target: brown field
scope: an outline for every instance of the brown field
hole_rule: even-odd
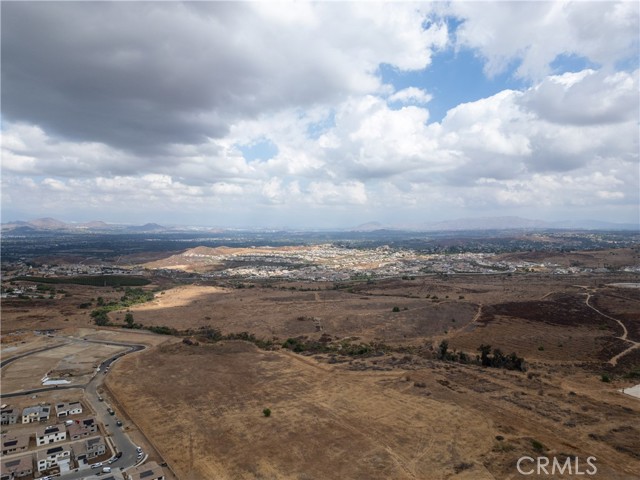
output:
[[[189,346],[174,338],[112,328],[98,331],[102,337],[136,340],[145,336],[156,346],[146,352],[125,357],[112,367],[106,383],[118,402],[181,479],[364,479],[519,478],[514,464],[520,456],[597,457],[598,475],[590,478],[634,479],[640,471],[640,400],[617,391],[639,381],[625,376],[640,366],[640,349],[633,350],[614,366],[607,362],[639,340],[640,291],[608,285],[617,282],[637,282],[637,276],[626,274],[559,276],[525,274],[432,276],[345,284],[337,290],[332,283],[244,282],[242,289],[231,284],[174,286],[156,294],[154,301],[130,308],[137,323],[183,330],[211,326],[226,334],[246,331],[264,339],[296,337],[318,340],[322,335],[359,342],[383,341],[397,350],[365,358],[331,354],[301,355],[282,349],[263,351],[249,343],[234,341]],[[26,330],[36,328],[88,329],[90,325],[89,311],[76,306],[95,297],[116,298],[121,294],[110,288],[63,286],[72,296],[49,300],[13,300],[3,303],[3,351],[23,352]],[[430,351],[446,338],[452,348],[474,356],[483,343],[526,358],[527,373],[435,360]],[[113,323],[123,323],[125,310],[109,314]],[[622,321],[628,331],[628,340],[619,339],[623,330],[615,319]],[[603,373],[611,375],[611,384],[600,381]],[[273,411],[268,419],[261,413],[266,406]],[[585,303],[590,294],[590,304],[606,315],[599,314]]]
[[[124,358],[107,381],[119,400],[181,478],[207,479],[300,478],[316,479],[335,478],[366,479],[515,478],[515,463],[521,455],[537,456],[531,440],[543,443],[545,455],[597,456],[599,475],[591,478],[632,479],[640,467],[640,430],[636,422],[640,409],[637,399],[619,394],[614,388],[574,369],[539,366],[527,374],[431,361],[413,365],[411,370],[363,371],[349,370],[349,365],[330,366],[287,352],[263,352],[244,342],[226,342],[214,345],[188,346],[176,343],[133,358]],[[268,419],[261,412],[266,406],[273,411]]]

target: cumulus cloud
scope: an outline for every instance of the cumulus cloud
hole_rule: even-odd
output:
[[[372,92],[383,87],[375,73],[381,62],[406,70],[424,68],[430,61],[432,50],[447,43],[447,29],[444,23],[422,28],[427,12],[420,12],[415,6],[378,4],[336,3],[266,5],[259,2],[215,2],[203,4],[168,2],[149,3],[129,2],[46,3],[14,2],[2,4],[3,117],[10,122],[28,121],[69,140],[105,143],[115,148],[153,154],[170,143],[196,144],[225,136],[231,123],[246,117],[293,106],[302,107],[338,100],[350,94]],[[324,34],[328,24],[332,35]]]
[[[562,125],[596,125],[629,122],[636,118],[640,107],[639,96],[639,71],[610,73],[588,69],[580,72],[548,77],[527,92],[521,99],[521,104],[541,118]]]
[[[409,87],[398,91],[394,93],[388,97],[388,101],[393,102],[408,103],[423,104],[427,104],[433,97],[425,91],[421,89],[414,87]]]
[[[486,59],[485,70],[489,75],[495,75],[504,71],[514,62],[519,63],[516,72],[521,77],[539,79],[552,71],[551,64],[561,55],[572,55],[585,58],[602,66],[613,67],[619,62],[637,58],[639,19],[639,2],[599,2],[555,1],[551,2],[454,2],[450,4],[451,12],[465,22],[456,31],[457,46],[475,49]]]

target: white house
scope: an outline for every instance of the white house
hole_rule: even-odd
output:
[[[63,446],[59,446],[57,447],[53,447],[46,450],[41,450],[37,452],[37,467],[39,472],[42,472],[56,466],[63,461],[69,461],[71,458],[71,451],[69,447]]]
[[[39,427],[36,431],[35,437],[37,446],[40,446],[58,442],[63,441],[66,439],[67,434],[65,426],[62,423],[57,425],[44,427]]]
[[[57,417],[64,417],[72,415],[81,414],[83,411],[82,404],[78,401],[74,402],[64,402],[56,404],[55,408]]]
[[[22,415],[22,423],[24,424],[36,422],[41,422],[46,421],[49,419],[51,407],[48,405],[43,405],[41,406],[37,406],[27,407],[23,410]]]

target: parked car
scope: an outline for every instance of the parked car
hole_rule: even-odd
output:
[[[118,420],[117,419],[116,424],[117,426],[121,427],[123,425],[122,421]]]

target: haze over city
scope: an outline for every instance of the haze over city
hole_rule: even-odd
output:
[[[639,91],[638,54],[639,6],[638,2],[453,2],[449,3],[221,2],[2,2],[2,222],[52,217],[67,221],[103,220],[108,222],[246,226],[348,227],[370,221],[398,224],[510,215],[550,221],[591,219],[637,224],[640,214],[638,151]]]

